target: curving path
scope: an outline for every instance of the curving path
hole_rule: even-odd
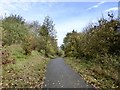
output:
[[[46,78],[44,83],[43,88],[84,88],[88,89],[86,88],[91,88],[93,90],[94,88],[90,85],[85,82],[80,75],[72,70],[70,66],[65,64],[64,60],[62,58],[59,58],[51,60],[48,64],[47,69],[45,76]]]

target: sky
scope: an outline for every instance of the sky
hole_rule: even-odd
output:
[[[108,18],[107,15],[108,12],[113,12],[116,18],[118,14],[118,2],[115,0],[106,0],[108,1],[102,0],[95,0],[97,1],[91,0],[92,1],[84,0],[79,1],[77,0],[63,0],[65,1],[59,0],[58,1],[52,0],[31,0],[2,0],[4,1],[0,1],[0,17],[4,17],[6,13],[6,15],[14,14],[21,15],[27,22],[38,21],[42,24],[43,20],[44,20],[45,16],[50,16],[53,21],[55,25],[55,28],[57,32],[58,46],[60,46],[63,42],[63,40],[65,36],[67,33],[72,31],[73,29],[77,31],[78,32],[82,32],[84,27],[86,27],[89,23],[93,23],[97,22],[97,21],[102,15],[106,18]]]

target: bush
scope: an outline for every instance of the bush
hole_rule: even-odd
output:
[[[26,55],[31,54],[32,50],[35,50],[37,46],[37,39],[35,39],[34,35],[26,35],[23,43],[22,42],[22,47],[24,50]]]

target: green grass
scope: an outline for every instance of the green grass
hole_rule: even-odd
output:
[[[106,67],[101,64],[97,64],[97,63],[84,60],[81,59],[81,60],[73,58],[65,58],[65,62],[71,66],[74,70],[80,74],[83,78],[85,80],[96,88],[101,88],[99,89],[108,88],[106,89],[111,88],[117,88],[118,86],[118,79],[119,81],[118,77],[118,73],[117,69],[116,69],[112,67]]]
[[[15,58],[15,64],[11,64],[11,63],[6,65],[2,65],[2,87],[7,88],[14,88],[12,87],[19,88],[25,88],[30,87],[28,88],[32,87],[30,88],[38,87],[38,88],[42,87],[44,79],[45,72],[47,63],[48,63],[49,59],[50,58],[46,58],[41,54],[36,51],[32,51],[31,55],[26,56],[26,55],[23,54],[24,52],[20,46],[18,45],[13,45],[9,47],[7,47],[11,53],[11,57]]]
[[[14,60],[21,61],[25,60],[28,56],[25,55],[24,53],[25,53],[23,49],[22,49],[20,45],[10,45],[12,46],[8,46],[7,48],[10,52],[12,57],[16,59]]]

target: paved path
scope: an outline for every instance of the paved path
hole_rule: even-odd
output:
[[[46,77],[45,82],[43,88],[94,88],[90,85],[86,84],[86,83],[79,74],[78,74],[72,70],[70,66],[65,64],[64,60],[62,58],[59,58],[51,60],[48,64],[47,69],[45,76]]]

